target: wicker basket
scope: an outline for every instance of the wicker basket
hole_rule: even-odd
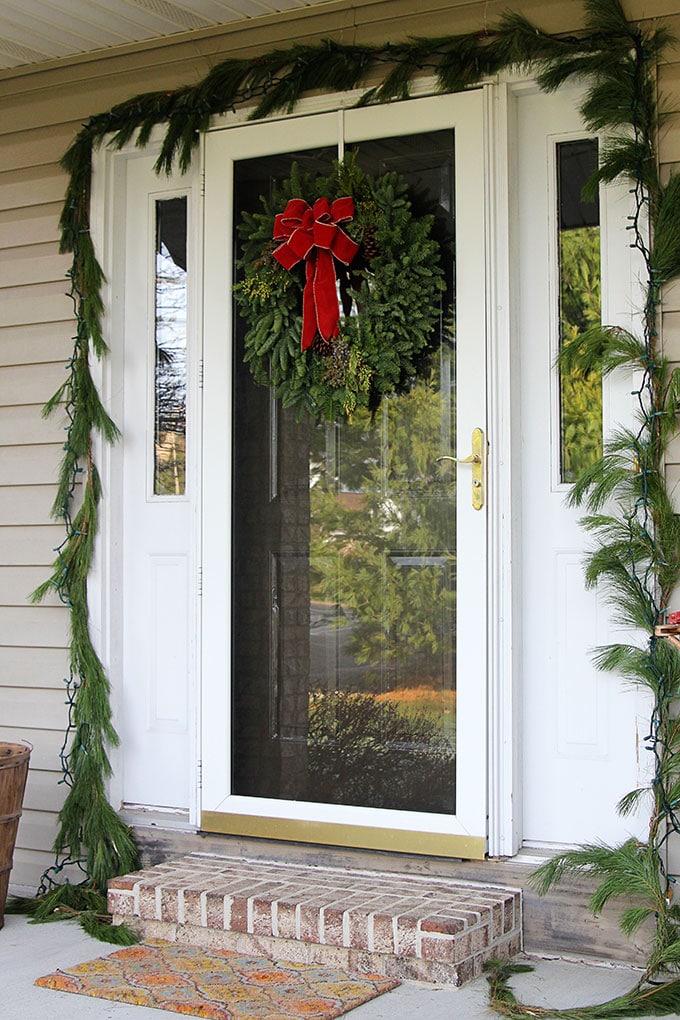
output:
[[[4,924],[4,914],[16,836],[20,818],[31,750],[30,745],[0,742],[0,929]]]

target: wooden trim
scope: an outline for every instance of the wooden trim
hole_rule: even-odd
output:
[[[486,852],[486,839],[482,837],[418,832],[336,823],[302,821],[293,819],[273,818],[205,811],[201,814],[201,828],[208,832],[316,844],[420,854],[426,856],[452,857],[473,860],[483,860]]]

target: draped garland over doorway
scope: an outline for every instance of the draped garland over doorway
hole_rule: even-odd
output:
[[[622,179],[629,181],[634,203],[630,243],[639,251],[644,269],[645,300],[636,334],[599,326],[564,348],[564,362],[588,370],[633,366],[640,379],[634,425],[617,430],[600,461],[578,478],[571,499],[586,509],[585,526],[595,539],[586,579],[607,589],[618,619],[643,636],[639,644],[617,644],[599,651],[597,665],[649,690],[653,704],[648,744],[653,760],[653,779],[646,790],[633,792],[619,805],[624,812],[643,803],[650,808],[649,838],[613,847],[598,844],[561,855],[540,870],[537,880],[544,892],[568,871],[585,872],[600,879],[591,905],[596,912],[613,896],[635,897],[635,907],[623,911],[621,925],[630,935],[649,917],[654,917],[655,933],[646,974],[628,997],[592,1011],[574,1010],[561,1014],[568,1017],[654,1015],[680,1011],[680,914],[664,864],[668,833],[680,831],[680,724],[670,709],[680,694],[680,652],[661,634],[680,578],[680,528],[664,480],[663,457],[676,428],[680,393],[680,374],[662,356],[657,328],[663,286],[680,275],[680,176],[661,184],[656,145],[661,114],[657,103],[656,70],[671,39],[664,27],[631,24],[618,0],[586,0],[584,32],[570,36],[545,34],[518,13],[506,13],[493,28],[465,35],[415,39],[374,47],[325,42],[270,52],[256,59],[225,59],[196,85],[139,95],[89,119],[61,161],[70,178],[61,220],[61,251],[73,254],[70,276],[77,328],[67,379],[44,409],[66,408],[69,424],[54,514],[67,524],[52,576],[35,593],[36,602],[55,587],[71,612],[70,728],[62,759],[68,795],[59,816],[55,865],[32,909],[49,916],[62,899],[78,910],[72,887],[60,886],[57,874],[66,862],[78,861],[84,872],[83,897],[102,894],[109,878],[137,866],[136,849],[129,831],[107,803],[108,747],[115,745],[107,677],[89,636],[87,591],[102,491],[91,448],[95,434],[114,442],[119,433],[102,404],[90,371],[90,359],[108,353],[101,326],[103,277],[90,234],[90,203],[93,153],[103,143],[117,150],[131,142],[143,149],[158,125],[165,131],[156,170],[188,169],[200,136],[214,116],[247,106],[252,120],[292,110],[308,90],[340,92],[364,88],[359,105],[408,99],[414,78],[431,75],[439,92],[454,93],[509,69],[529,71],[548,92],[573,78],[585,82],[587,90],[581,111],[588,130],[606,135],[600,166],[590,186]],[[508,985],[512,965],[496,969],[491,978],[493,1005],[508,1016],[550,1015],[517,1003]]]

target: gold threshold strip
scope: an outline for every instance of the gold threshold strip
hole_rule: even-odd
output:
[[[206,832],[344,847],[390,851],[445,857],[479,860],[485,858],[486,842],[484,837],[410,831],[326,822],[315,822],[206,811],[201,815],[201,828]]]

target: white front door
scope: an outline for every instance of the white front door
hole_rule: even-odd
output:
[[[208,133],[205,148],[204,373],[202,827],[218,831],[476,857],[486,849],[486,506],[474,507],[471,464],[452,462],[470,456],[473,430],[486,431],[484,96],[482,92],[228,128]],[[359,163],[375,174],[396,169],[433,202],[440,225],[452,235],[443,321],[452,316],[425,374],[403,395],[383,402],[374,417],[357,415],[350,426],[299,424],[250,380],[239,346],[243,333],[232,306],[236,219],[243,209],[258,210],[260,196],[297,161],[327,171],[345,146],[357,151]]]
[[[121,427],[122,441],[104,453],[111,462],[106,480],[108,547],[105,566],[112,581],[105,605],[112,621],[108,666],[116,692],[116,724],[121,742],[113,794],[126,810],[160,813],[163,819],[188,824],[195,806],[195,759],[194,712],[198,617],[197,607],[196,524],[198,461],[196,444],[198,339],[195,325],[198,266],[196,173],[159,178],[153,170],[157,155],[131,150],[102,155],[101,176],[111,181],[113,214],[108,225],[112,351],[105,388],[114,419]]]
[[[578,113],[579,92],[566,88],[551,96],[535,91],[520,95],[517,101],[518,203],[517,229],[520,369],[515,421],[522,443],[517,469],[521,482],[522,731],[524,842],[537,846],[604,840],[614,842],[637,830],[635,818],[619,818],[614,807],[624,794],[640,785],[639,751],[647,731],[645,699],[623,685],[619,677],[597,671],[591,659],[596,646],[629,639],[612,625],[610,609],[600,594],[585,588],[584,561],[590,539],[579,522],[585,511],[567,504],[573,474],[601,454],[603,437],[633,418],[632,380],[626,371],[578,382],[570,393],[568,382],[561,387],[555,362],[560,336],[597,321],[634,330],[636,273],[628,235],[630,198],[626,184],[600,188],[599,208],[581,201],[581,185],[597,165],[597,139],[587,138]]]

